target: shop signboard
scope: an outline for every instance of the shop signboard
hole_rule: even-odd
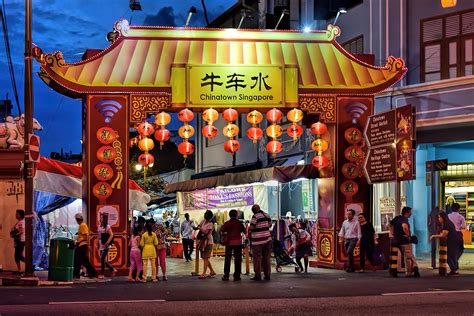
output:
[[[188,98],[187,102],[189,107],[198,106],[228,106],[237,107],[256,106],[267,107],[282,106],[284,103],[283,67],[276,65],[261,65],[255,66],[233,65],[193,65],[188,67]]]
[[[447,170],[448,164],[448,159],[442,159],[440,160],[434,160],[426,161],[426,170],[427,172],[438,171]]]
[[[415,138],[414,115],[413,111],[414,109],[410,104],[390,111],[371,116],[366,125],[364,132],[364,136],[369,147],[364,166],[364,170],[369,183],[412,180],[415,176],[414,165],[415,167],[415,153],[414,144]]]
[[[252,186],[245,186],[241,187],[213,188],[212,189],[198,190],[191,192],[186,192],[183,194],[184,200],[184,210],[203,209],[209,209],[224,208],[237,207],[252,206],[254,203],[254,194]]]

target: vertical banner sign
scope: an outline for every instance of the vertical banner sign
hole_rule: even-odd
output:
[[[101,215],[106,215],[109,223],[114,233],[114,239],[121,240],[126,244],[128,215],[128,170],[127,166],[128,148],[128,97],[119,95],[88,95],[87,104],[86,150],[87,160],[84,168],[86,185],[82,185],[87,197],[89,227],[94,237],[97,232]],[[112,262],[118,267],[126,264],[127,254],[126,248],[117,243]],[[91,255],[95,256],[95,244],[93,244]]]

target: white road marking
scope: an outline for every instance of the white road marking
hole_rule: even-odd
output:
[[[474,290],[451,290],[453,291],[447,290],[434,290],[436,291],[431,291],[413,292],[409,292],[389,293],[383,293],[380,295],[385,296],[391,296],[410,295],[415,295],[434,294],[447,294],[466,293],[474,293]]]
[[[118,303],[141,303],[162,302],[166,302],[166,300],[161,300],[158,299],[154,300],[126,300],[106,301],[77,301],[63,302],[59,301],[55,302],[48,302],[49,305],[59,305],[80,304],[97,304]]]

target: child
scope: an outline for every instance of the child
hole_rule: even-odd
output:
[[[157,269],[155,262],[156,256],[156,247],[158,244],[158,240],[156,235],[153,231],[153,226],[151,222],[147,222],[145,226],[146,231],[141,237],[140,241],[140,245],[142,249],[143,271],[143,278],[140,282],[147,282],[148,262],[151,261],[152,278],[152,282],[156,282],[158,281],[156,277]]]
[[[155,227],[155,232],[157,236],[158,240],[157,253],[157,260],[159,260],[159,265],[161,269],[164,281],[167,281],[166,270],[166,256],[167,248],[166,244],[167,232],[165,228],[161,223],[157,223]],[[158,278],[158,274],[157,273],[157,279],[160,279]]]
[[[131,237],[129,243],[130,248],[131,246],[130,255],[130,264],[129,275],[128,280],[129,282],[140,281],[140,280],[139,276],[142,269],[141,253],[140,246],[140,238],[138,226],[133,228],[133,233]],[[133,279],[133,272],[136,268],[136,279]]]

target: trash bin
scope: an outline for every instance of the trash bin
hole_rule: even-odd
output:
[[[75,243],[73,239],[62,237],[59,237],[51,239],[50,246],[49,263],[48,280],[53,281],[60,281],[71,282],[73,279],[74,257],[74,247]]]

